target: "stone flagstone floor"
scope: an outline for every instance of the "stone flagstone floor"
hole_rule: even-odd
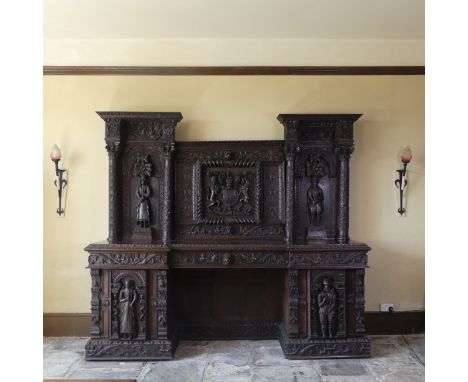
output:
[[[183,341],[179,344],[174,360],[158,362],[90,362],[84,360],[84,348],[87,338],[66,337],[54,338],[44,337],[43,368],[43,379],[133,379],[138,382],[264,382],[363,381],[380,381],[411,382],[424,381],[424,335],[406,335],[404,336],[370,336],[372,349],[372,357],[368,359],[318,360],[288,360],[284,358],[278,340],[246,341]]]

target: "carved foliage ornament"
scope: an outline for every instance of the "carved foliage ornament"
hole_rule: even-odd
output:
[[[128,254],[122,253],[117,253],[109,254],[104,253],[100,254],[92,254],[88,257],[88,261],[89,265],[110,265],[114,264],[119,265],[147,265],[160,264],[162,265],[167,264],[167,256],[162,254],[140,253],[132,253]]]
[[[177,124],[178,120],[174,119],[160,119],[146,120],[135,120],[129,121],[129,128],[128,139],[133,140],[146,139],[150,139],[157,140],[169,138],[173,136],[176,124]]]

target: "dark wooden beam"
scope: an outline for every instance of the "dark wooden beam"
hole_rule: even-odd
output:
[[[43,66],[43,75],[155,75],[164,76],[179,75],[183,76],[190,75],[299,75],[425,75],[425,66]]]

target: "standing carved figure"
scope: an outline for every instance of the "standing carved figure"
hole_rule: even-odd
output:
[[[311,179],[311,184],[307,192],[307,204],[310,224],[314,226],[320,225],[323,208],[324,194],[322,189],[319,185],[320,179],[325,175],[325,168],[319,156],[315,155],[310,155],[308,160],[305,165],[306,173]]]
[[[209,175],[211,183],[211,185],[209,188],[209,192],[208,199],[209,203],[207,207],[207,208],[211,210],[213,208],[219,205],[218,195],[220,190],[220,187],[218,183],[218,177],[216,173],[210,173]]]
[[[307,200],[309,216],[310,223],[315,226],[319,226],[323,210],[323,204],[324,196],[323,191],[320,187],[317,182],[313,180],[312,183],[307,192]]]
[[[133,306],[136,300],[137,296],[135,289],[130,285],[130,280],[126,279],[124,286],[119,293],[120,313],[120,336],[131,338],[134,332],[134,317]]]
[[[334,329],[336,325],[337,313],[337,295],[336,290],[332,287],[329,279],[325,277],[322,282],[322,289],[318,295],[319,315],[322,334],[322,337],[333,337]]]
[[[151,191],[150,187],[146,184],[144,179],[140,179],[140,183],[137,189],[136,193],[139,199],[139,202],[137,208],[136,219],[137,225],[143,228],[150,226],[150,216],[149,203],[148,198],[150,197]]]

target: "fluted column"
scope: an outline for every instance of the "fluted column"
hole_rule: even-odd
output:
[[[175,143],[164,144],[164,153],[165,167],[164,176],[163,209],[162,240],[163,244],[167,245],[171,240],[172,236],[173,218],[173,194],[174,192],[173,187],[174,181],[173,177],[174,171],[173,160],[173,156],[175,148]]]
[[[347,243],[349,240],[349,162],[350,156],[353,151],[353,147],[341,145],[336,148],[338,163],[338,201],[337,224],[337,243]]]

